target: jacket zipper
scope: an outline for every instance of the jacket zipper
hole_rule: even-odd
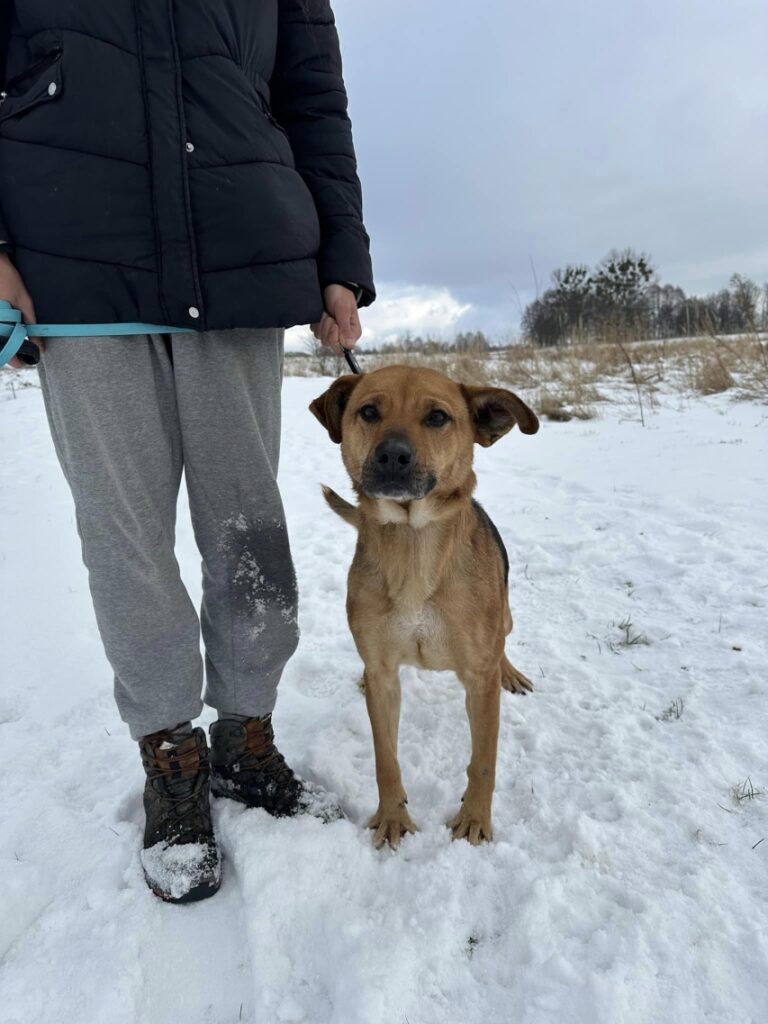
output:
[[[196,307],[203,318],[201,325],[204,329],[206,310],[204,305],[200,280],[196,240],[192,223],[190,189],[187,160],[181,160],[184,197],[185,217],[191,269],[192,273]],[[186,135],[186,128],[183,103],[181,67],[178,42],[176,32],[175,17],[173,0],[168,0],[167,13],[176,82],[176,102],[182,138]]]

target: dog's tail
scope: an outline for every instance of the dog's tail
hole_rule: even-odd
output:
[[[345,521],[357,529],[359,528],[360,516],[359,509],[348,502],[327,486],[323,485],[322,490],[326,501],[330,508]]]

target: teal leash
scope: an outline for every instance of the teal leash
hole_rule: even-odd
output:
[[[39,362],[40,350],[28,339],[35,337],[93,337],[191,333],[186,329],[142,323],[84,324],[24,324],[21,311],[13,307],[6,301],[0,299],[0,343],[5,339],[5,343],[0,350],[0,368],[16,355],[28,366],[34,366]],[[359,375],[363,372],[352,351],[345,348],[343,354],[352,372]]]
[[[187,329],[140,323],[74,324],[24,324],[21,311],[13,307],[6,301],[0,299],[0,367],[18,354],[27,365],[35,365],[39,360],[39,349],[29,341],[30,338],[63,337],[82,337],[125,336],[151,334],[190,333]]]

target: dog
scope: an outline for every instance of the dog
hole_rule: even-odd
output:
[[[400,701],[399,667],[404,663],[430,670],[454,670],[465,689],[472,745],[467,784],[458,813],[447,823],[455,839],[466,838],[473,845],[492,840],[492,801],[495,779],[501,688],[522,694],[533,689],[530,681],[510,664],[504,653],[505,638],[513,627],[508,601],[508,558],[500,534],[483,508],[472,497],[476,482],[473,464],[474,443],[488,448],[516,426],[525,434],[534,435],[540,426],[536,415],[516,394],[502,388],[465,386],[431,369],[393,365],[366,374],[341,376],[309,408],[341,450],[359,504],[352,505],[326,486],[322,490],[331,509],[358,531],[358,541],[348,580],[347,613],[352,635],[364,665],[363,687],[373,734],[379,806],[369,823],[375,846],[398,846],[404,834],[418,831],[409,814],[397,754]]]

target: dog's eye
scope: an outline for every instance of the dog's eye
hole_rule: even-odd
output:
[[[433,409],[427,416],[425,419],[425,425],[432,427],[442,427],[448,422],[450,418],[447,413],[439,409]]]
[[[366,422],[372,423],[378,421],[380,418],[378,410],[376,406],[372,404],[367,404],[360,408],[358,415]]]

